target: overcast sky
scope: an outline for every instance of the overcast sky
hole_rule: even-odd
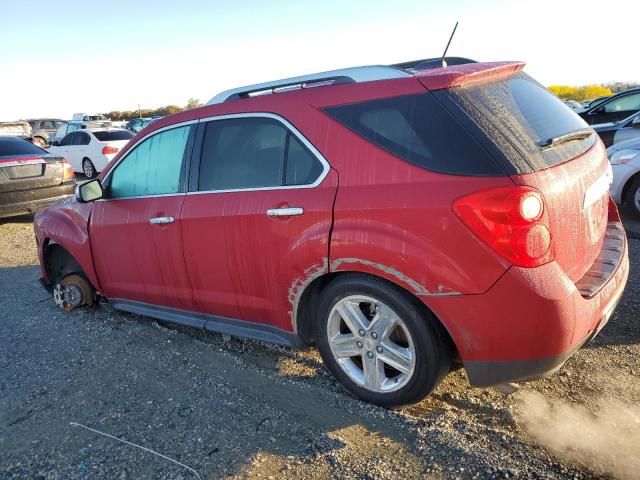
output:
[[[526,71],[544,84],[580,84],[640,80],[638,54],[638,0],[618,0],[614,2],[567,0],[508,1],[496,0],[443,0],[287,1],[113,0],[98,2],[0,0],[0,120],[49,116],[68,118],[75,112],[102,112],[157,107],[168,104],[185,105],[190,96],[205,102],[223,89],[286,77],[350,66],[392,63],[440,55],[455,21],[461,22],[448,54],[483,60],[525,60]]]

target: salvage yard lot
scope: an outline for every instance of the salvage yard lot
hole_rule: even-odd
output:
[[[162,453],[196,470],[204,478],[589,478],[602,474],[631,479],[640,470],[640,329],[638,325],[640,240],[629,240],[631,271],[627,290],[613,318],[593,343],[579,352],[553,377],[524,385],[519,392],[507,397],[494,389],[470,389],[462,371],[453,372],[424,402],[398,413],[358,401],[345,393],[325,370],[315,349],[300,352],[241,339],[224,340],[220,335],[184,328],[168,328],[149,318],[117,312],[106,304],[64,315],[38,284],[39,273],[30,216],[0,221],[0,478],[196,479],[191,472],[154,455],[69,424],[74,421]],[[570,436],[571,449],[563,448],[562,432]],[[538,408],[551,407],[538,417]]]

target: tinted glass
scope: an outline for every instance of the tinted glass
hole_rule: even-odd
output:
[[[544,87],[523,73],[519,73],[504,81],[484,83],[475,83],[448,91],[462,108],[499,147],[521,172],[534,171],[558,164],[576,157],[591,147],[596,140],[595,134],[583,139],[562,143],[552,148],[542,148],[550,139],[588,128],[587,123]]]
[[[44,150],[21,138],[7,137],[0,137],[0,156],[29,155],[41,155],[49,153]]]
[[[77,132],[75,133],[76,137],[74,140],[74,144],[77,145],[88,145],[90,142],[90,135],[85,132]]]
[[[114,141],[127,140],[131,139],[134,135],[130,132],[125,130],[117,130],[115,131],[97,131],[93,132],[94,136],[100,141],[104,142],[109,141]]]
[[[56,127],[53,121],[45,121],[41,122],[40,128],[47,129],[51,129],[56,128]]]
[[[75,143],[76,134],[77,133],[73,132],[68,134],[60,141],[60,146],[63,146],[74,145]]]
[[[208,122],[206,127],[202,149],[199,182],[199,191],[215,190],[223,190],[278,186],[282,185],[282,177],[287,131],[281,123],[269,118],[241,118]]]
[[[611,113],[612,112],[629,112],[629,113],[640,110],[640,93],[635,94],[631,94],[619,97],[619,98],[611,100],[611,101],[603,105],[605,112]]]
[[[109,194],[110,198],[130,197],[178,193],[182,165],[190,129],[189,125],[165,131],[151,136],[135,147],[120,163],[114,170],[110,177]]]
[[[286,158],[286,170],[285,183],[288,185],[298,185],[313,184],[323,171],[323,166],[320,162],[302,143],[295,135],[290,133]]]
[[[341,106],[325,108],[327,113],[353,131],[382,148],[404,160],[423,168],[439,172],[472,175],[499,175],[503,173],[487,152],[443,107],[431,93],[424,93],[388,98]]]

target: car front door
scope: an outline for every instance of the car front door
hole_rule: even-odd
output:
[[[183,125],[153,133],[129,150],[104,179],[105,198],[95,202],[90,221],[90,239],[95,267],[102,290],[106,297],[113,300],[141,302],[145,304],[189,310],[193,309],[191,288],[186,274],[181,235],[180,213],[185,197],[185,167],[192,141],[191,124]]]
[[[204,313],[261,323],[291,331],[291,315],[297,294],[313,275],[327,270],[328,246],[332,217],[332,208],[337,186],[337,175],[318,151],[294,127],[281,117],[268,114],[244,114],[201,121],[194,149],[193,173],[182,213],[182,226],[186,264],[197,308]]]

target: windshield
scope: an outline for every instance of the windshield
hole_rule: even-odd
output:
[[[97,131],[93,132],[94,136],[100,141],[115,141],[128,140],[132,138],[133,134],[126,130],[115,130],[111,131]]]
[[[9,156],[32,155],[36,155],[40,156],[49,153],[38,147],[26,140],[20,138],[10,137],[0,137],[0,157]]]

